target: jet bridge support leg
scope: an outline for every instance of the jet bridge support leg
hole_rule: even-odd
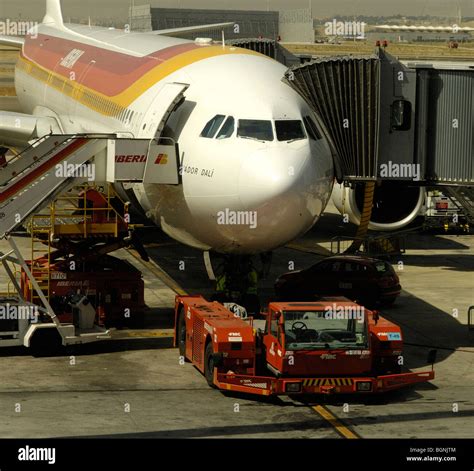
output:
[[[365,183],[365,189],[363,210],[361,215],[360,222],[354,242],[352,244],[347,251],[347,253],[354,253],[360,250],[364,239],[367,235],[369,228],[370,220],[372,215],[373,201],[374,203],[375,184],[377,184],[373,181]]]
[[[368,242],[367,233],[368,235],[370,221],[372,216],[372,211],[374,203],[374,199],[376,184],[374,181],[370,181],[365,184],[364,203],[359,226],[355,238],[353,242],[346,252],[348,254],[354,254],[361,250],[362,245],[371,245],[371,247],[364,247],[366,252],[375,248],[377,248],[380,253],[395,253],[395,248],[389,239],[379,239],[376,241]]]

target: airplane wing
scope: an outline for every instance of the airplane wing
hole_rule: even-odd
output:
[[[152,33],[165,36],[171,36],[179,34],[187,33],[191,33],[205,31],[210,29],[223,28],[227,27],[234,26],[235,22],[229,22],[225,23],[220,23],[204,25],[175,28],[163,30],[157,30]]]
[[[23,38],[11,36],[0,35],[0,45],[21,48],[23,45],[25,40]]]
[[[35,140],[50,133],[61,134],[62,130],[57,120],[51,117],[42,117],[13,112],[0,111],[0,146],[26,147],[30,141]]]

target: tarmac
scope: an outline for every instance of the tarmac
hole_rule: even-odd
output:
[[[173,308],[176,290],[207,295],[212,292],[212,283],[207,281],[201,253],[175,243],[157,231],[156,238],[148,247],[152,263],[141,262],[129,250],[121,250],[113,255],[129,260],[144,272],[146,301],[151,310],[147,311],[145,330],[116,330],[113,340],[73,348],[56,357],[36,358],[20,347],[0,350],[0,408],[3,418],[0,430],[0,438],[39,437],[195,437],[335,438],[350,435],[366,438],[473,438],[474,431],[471,425],[474,414],[474,335],[467,330],[467,308],[474,304],[473,237],[469,235],[418,235],[410,237],[400,276],[404,290],[394,307],[382,313],[402,326],[405,339],[405,365],[413,371],[430,369],[426,362],[428,351],[437,347],[436,379],[432,382],[378,397],[315,397],[302,403],[296,398],[258,399],[224,393],[208,387],[203,376],[191,364],[180,365],[177,350],[172,348]],[[286,248],[276,251],[271,274],[263,284],[261,294],[264,299],[271,299],[271,287],[275,278],[293,261],[297,269],[306,267],[321,258],[309,250],[321,251],[320,241],[336,230],[350,232],[352,228],[342,226],[336,213],[328,213],[310,234]],[[23,254],[28,257],[30,240],[26,238],[16,238]],[[326,420],[328,412],[343,428],[334,428],[334,420]],[[184,272],[178,268],[181,259],[186,262]],[[6,241],[0,241],[0,250],[6,251]]]

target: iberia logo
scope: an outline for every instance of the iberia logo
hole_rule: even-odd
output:
[[[168,162],[168,154],[159,154],[155,162],[155,164],[160,165],[166,165]]]

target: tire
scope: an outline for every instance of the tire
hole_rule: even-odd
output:
[[[31,352],[34,357],[44,357],[55,356],[61,353],[63,349],[62,340],[60,335],[55,328],[49,328],[47,329],[40,329],[36,332],[34,334],[30,342],[30,348]]]
[[[212,341],[207,344],[205,351],[204,366],[204,374],[207,382],[212,388],[216,388],[216,387],[213,381],[214,379],[214,361],[213,354],[214,354],[213,350]]]
[[[178,320],[177,337],[177,343],[179,350],[179,356],[186,358],[186,326],[184,309],[181,309]]]

